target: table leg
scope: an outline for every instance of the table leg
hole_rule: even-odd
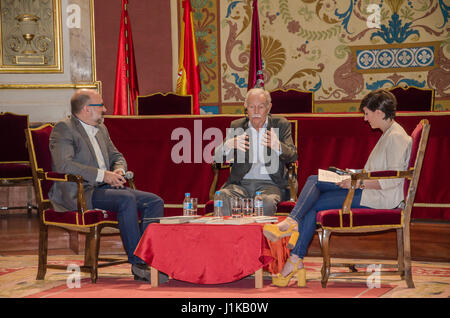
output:
[[[261,268],[255,272],[255,288],[263,288],[263,269]]]
[[[152,267],[150,267],[151,271],[151,287],[158,287],[159,285],[159,271],[156,269]]]

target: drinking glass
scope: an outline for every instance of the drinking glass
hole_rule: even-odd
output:
[[[241,204],[240,199],[236,197],[233,197],[230,199],[231,203],[231,212],[232,218],[240,218],[241,216]]]
[[[191,208],[190,215],[192,215],[196,216],[197,214],[197,210],[198,198],[190,198]]]
[[[241,200],[242,212],[244,216],[245,217],[249,217],[253,215],[253,199],[251,198],[244,198],[242,199]]]

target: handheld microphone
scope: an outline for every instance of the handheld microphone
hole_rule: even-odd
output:
[[[124,178],[127,180],[133,179],[134,177],[134,173],[132,171],[128,171],[124,174]]]

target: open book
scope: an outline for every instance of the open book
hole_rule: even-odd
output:
[[[340,175],[332,171],[320,169],[318,171],[318,181],[327,182],[331,182],[335,183],[340,182],[346,179],[350,179],[350,175]]]
[[[160,222],[160,224],[178,224],[187,223],[195,219],[200,218],[200,216],[172,216],[168,217],[163,217],[159,218]]]

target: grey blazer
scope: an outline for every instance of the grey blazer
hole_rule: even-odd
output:
[[[288,172],[286,167],[286,163],[297,161],[297,150],[292,139],[291,124],[286,118],[273,116],[269,114],[267,129],[275,128],[279,128],[279,138],[281,146],[281,154],[279,157],[280,163],[279,161],[278,170],[274,173],[270,174],[270,177],[275,184],[277,184],[280,189],[285,189],[288,185]],[[248,150],[245,154],[245,162],[239,164],[237,160],[233,163],[229,177],[225,184],[237,184],[239,185],[244,176],[250,171],[252,165],[249,159],[249,153]],[[238,119],[231,122],[230,128],[241,128],[245,131],[249,126],[249,121],[248,116],[244,118]],[[222,151],[223,142],[216,150],[216,155],[223,152]],[[267,152],[270,156],[272,150],[268,147]],[[234,154],[235,160],[238,152],[235,149]],[[232,136],[227,136],[226,139],[227,139]]]
[[[86,132],[79,120],[73,116],[72,117],[58,122],[54,127],[50,136],[50,148],[52,159],[52,170],[59,173],[73,174],[82,176],[87,207],[88,209],[92,209],[92,196],[94,187],[100,185],[96,181],[98,165],[94,150]],[[49,197],[56,210],[77,210],[77,187],[76,183],[70,182],[55,182],[49,193]],[[118,168],[127,169],[126,161],[123,156],[115,147],[104,124],[97,125],[99,131],[96,136],[108,170],[113,171]]]

